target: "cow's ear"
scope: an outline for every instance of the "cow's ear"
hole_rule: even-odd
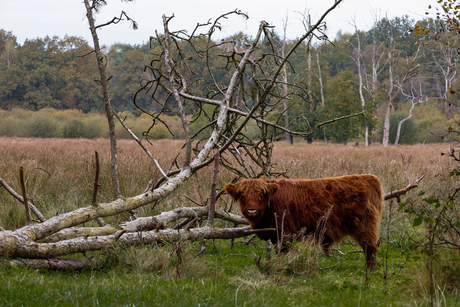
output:
[[[275,183],[268,183],[267,185],[267,189],[270,195],[274,195],[278,190],[279,188],[279,184]]]
[[[231,196],[234,201],[237,201],[238,199],[238,195],[236,187],[237,186],[231,183],[229,183],[224,186],[224,190]]]

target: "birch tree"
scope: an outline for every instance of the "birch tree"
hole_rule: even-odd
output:
[[[413,115],[413,111],[416,106],[422,103],[427,100],[427,98],[423,93],[422,87],[422,83],[420,81],[418,84],[418,90],[416,87],[415,82],[411,82],[410,87],[410,91],[411,92],[407,93],[403,90],[401,92],[406,98],[410,99],[411,103],[411,107],[410,107],[408,116],[398,122],[398,124],[395,141],[394,144],[396,146],[398,145],[401,133],[401,128],[403,123],[410,119]]]
[[[357,46],[354,46],[354,50],[355,56],[352,58],[356,65],[357,66],[359,82],[359,92],[362,108],[364,112],[365,110],[366,100],[363,93],[365,74],[365,67],[363,61],[361,46],[360,36],[355,21],[353,23],[355,29],[355,33],[357,37]],[[366,117],[364,120],[365,142],[365,146],[369,146],[369,128],[368,123]]]
[[[281,56],[284,57],[285,55],[287,39],[287,34],[288,16],[286,16],[286,20],[283,24],[283,39],[281,52]],[[283,91],[284,91],[283,95],[285,96],[289,93],[288,92],[287,64],[284,65],[282,72],[282,78],[284,83],[283,86]],[[288,129],[290,124],[288,111],[289,105],[287,100],[284,100],[283,108],[284,118],[285,128]],[[287,144],[293,145],[293,139],[292,135],[288,132],[285,132],[285,136]]]
[[[400,95],[404,85],[417,76],[417,71],[420,64],[417,63],[421,55],[420,44],[418,47],[417,51],[414,56],[410,57],[406,55],[405,58],[397,49],[394,42],[393,29],[391,22],[389,22],[389,32],[387,56],[388,75],[388,79],[382,88],[386,95],[386,107],[383,131],[383,138],[382,142],[383,146],[389,146],[390,126],[390,118],[393,108],[395,99]],[[396,70],[396,66],[403,69]]]
[[[121,195],[118,174],[118,164],[117,141],[115,131],[115,120],[109,94],[109,86],[108,88],[109,77],[106,71],[107,60],[101,50],[97,30],[102,29],[102,28],[121,21],[125,18],[132,22],[133,28],[137,28],[137,23],[128,17],[125,12],[121,13],[120,17],[116,17],[104,24],[96,25],[95,14],[106,4],[106,0],[84,0],[84,4],[86,9],[86,15],[93,40],[94,47],[93,51],[96,57],[100,76],[100,80],[98,80],[101,86],[104,102],[105,111],[108,123],[109,131],[109,136],[111,152],[111,177],[114,196],[117,197]],[[128,2],[132,0],[124,0]]]

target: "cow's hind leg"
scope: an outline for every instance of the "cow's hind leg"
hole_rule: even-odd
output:
[[[324,236],[323,240],[321,241],[321,245],[323,250],[326,255],[329,255],[329,252],[330,248],[334,242],[329,236]]]

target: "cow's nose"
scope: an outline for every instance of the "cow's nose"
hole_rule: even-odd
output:
[[[248,209],[247,212],[248,216],[251,216],[252,217],[257,215],[257,209]]]

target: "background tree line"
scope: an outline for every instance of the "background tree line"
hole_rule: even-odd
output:
[[[356,29],[355,33],[338,33],[332,41],[312,41],[305,43],[291,59],[287,67],[286,82],[298,88],[298,96],[287,102],[289,106],[288,111],[280,109],[272,116],[277,117],[284,112],[288,113],[289,125],[302,130],[329,119],[365,110],[366,116],[354,117],[330,125],[314,134],[313,139],[340,142],[363,139],[366,124],[369,128],[371,141],[380,142],[385,137],[384,128],[388,119],[389,130],[388,143],[408,144],[422,142],[439,142],[446,129],[456,124],[458,116],[451,107],[457,102],[454,94],[458,88],[456,64],[459,56],[457,50],[460,46],[456,35],[437,36],[438,30],[434,20],[428,19],[417,22],[405,16],[390,19],[377,19],[367,32]],[[13,116],[11,110],[18,108],[34,111],[50,108],[58,110],[80,109],[86,115],[103,110],[103,101],[96,81],[98,72],[94,57],[89,54],[92,49],[84,39],[77,37],[49,37],[26,40],[23,45],[19,45],[13,33],[0,29],[0,109],[7,111],[0,113],[0,132],[8,128],[11,132],[2,135],[12,135],[11,120],[7,125],[6,118]],[[160,111],[163,102],[171,98],[163,91],[146,88],[139,92],[147,80],[154,78],[144,67],[151,64],[160,49],[152,42],[142,45],[115,44],[104,49],[110,76],[111,103],[117,112],[128,111],[137,117],[142,113],[135,105],[147,111]],[[186,63],[199,81],[188,90],[200,89],[210,81],[205,78],[206,70],[211,70],[218,84],[225,84],[229,79],[228,67],[230,59],[221,55],[228,47],[227,42],[235,42],[242,47],[252,42],[252,38],[241,32],[215,43],[210,55],[211,60],[207,66],[198,58],[190,57]],[[264,40],[258,47],[256,53],[263,56],[274,44],[276,48],[289,47],[296,40],[285,40],[277,34],[275,41]],[[206,122],[207,115],[197,111],[199,107],[191,102],[185,105],[185,111],[191,121]],[[187,50],[192,49],[191,45],[180,48],[184,54],[177,55],[187,59]],[[173,109],[161,110],[167,115],[175,115],[177,111]],[[194,38],[194,44],[206,44],[205,39]],[[65,136],[61,127],[60,132],[45,136]],[[164,129],[154,137],[167,137]],[[76,133],[76,137],[87,137],[84,133]],[[448,135],[448,140],[456,139],[457,135]],[[23,129],[22,136],[30,136]],[[136,105],[132,101],[136,93]]]

